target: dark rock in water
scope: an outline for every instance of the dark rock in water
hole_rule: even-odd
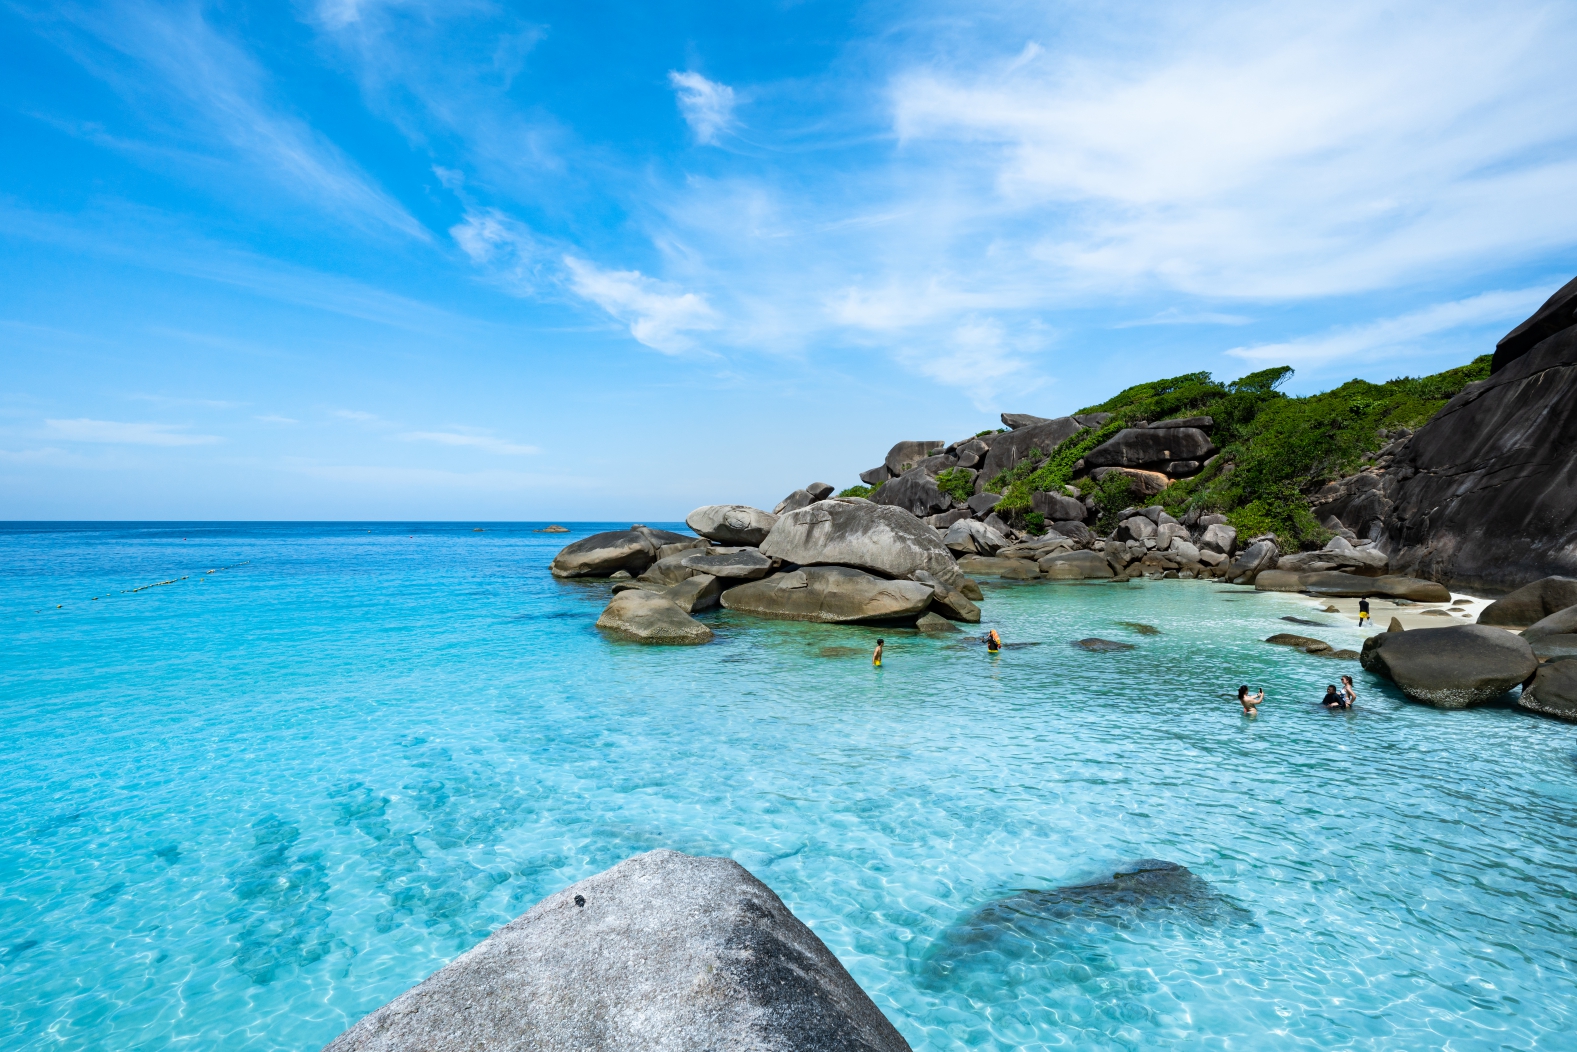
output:
[[[826,658],[840,658],[862,656],[871,652],[864,649],[845,646],[823,646],[818,649],[817,655]]]
[[[1122,626],[1128,628],[1141,635],[1146,636],[1160,635],[1160,630],[1153,626],[1147,624],[1135,622],[1122,621],[1116,623]]]
[[[1577,633],[1571,634],[1557,634],[1534,637],[1529,640],[1535,655],[1541,661],[1550,661],[1562,658],[1577,657]]]
[[[1500,626],[1531,626],[1555,613],[1577,604],[1577,577],[1551,576],[1527,584],[1487,606],[1479,615],[1476,623]]]
[[[936,613],[928,612],[917,619],[915,626],[921,633],[936,634],[956,633],[961,631],[948,619]]]
[[[329,1045],[324,1052],[475,1052],[481,1050],[620,1052],[703,1049],[773,1052],[908,1052],[909,1046],[821,941],[763,884],[730,859],[692,857],[664,850],[642,854],[551,896],[406,993],[364,1018]]]
[[[1110,652],[1130,650],[1135,649],[1135,645],[1116,641],[1107,640],[1096,637],[1092,637],[1075,641],[1073,645],[1092,652]]]
[[[1295,624],[1307,626],[1330,627],[1324,623],[1313,621],[1290,615],[1283,615],[1281,619]]]
[[[985,971],[1000,975],[1010,966],[1016,973],[1028,968],[1053,985],[1089,982],[1116,969],[1110,949],[1113,933],[1148,924],[1167,924],[1204,931],[1254,927],[1253,914],[1183,866],[1162,860],[1144,859],[1114,873],[1109,880],[1063,888],[1021,891],[989,904],[948,929],[928,953],[922,975],[933,983],[948,981],[962,971]]]
[[[638,642],[661,645],[698,645],[713,639],[713,631],[692,618],[673,601],[663,595],[643,590],[626,590],[615,595],[596,623],[597,627]]]
[[[1577,721],[1577,658],[1566,657],[1540,665],[1535,674],[1533,683],[1523,691],[1518,701],[1520,708],[1542,715]]]
[[[1280,633],[1265,639],[1267,643],[1292,647],[1311,654],[1323,653],[1332,650],[1330,645],[1317,639],[1288,633]]]
[[[1527,640],[1507,631],[1482,625],[1458,625],[1447,627],[1375,634],[1365,640],[1361,658],[1364,669],[1391,678],[1409,699],[1443,709],[1459,709],[1494,700],[1532,675],[1539,664]]]
[[[550,570],[553,576],[561,578],[592,577],[606,577],[619,570],[637,573],[645,571],[657,558],[658,550],[665,544],[692,542],[694,538],[670,532],[639,527],[626,530],[599,533],[575,542],[560,550],[551,563]]]
[[[1483,589],[1508,589],[1551,574],[1577,575],[1577,548],[1569,541],[1577,532],[1577,473],[1570,468],[1577,443],[1577,318],[1572,315],[1570,283],[1527,323],[1507,336],[1497,367],[1487,379],[1468,385],[1413,435],[1387,472],[1383,490],[1393,506],[1385,518],[1383,543],[1397,568],[1425,577]],[[1524,341],[1539,340],[1516,356]]]

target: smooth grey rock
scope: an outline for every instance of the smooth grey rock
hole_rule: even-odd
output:
[[[692,553],[681,557],[681,565],[699,573],[732,580],[754,580],[766,576],[774,566],[773,560],[754,549],[748,548],[727,554],[713,554],[705,552]]]
[[[1009,540],[997,531],[978,521],[964,519],[954,523],[949,529],[942,542],[951,550],[964,554],[994,555],[1001,549],[1009,544]]]
[[[1160,470],[1171,478],[1183,478],[1190,477],[1199,473],[1202,466],[1201,462],[1197,460],[1173,460],[1161,465]]]
[[[1251,544],[1238,555],[1230,564],[1227,571],[1228,580],[1247,584],[1253,582],[1258,573],[1273,566],[1278,556],[1278,550],[1274,542],[1269,540],[1260,540]]]
[[[1255,577],[1254,586],[1257,591],[1300,592],[1304,587],[1304,574],[1278,569],[1261,570]]]
[[[999,515],[992,511],[983,521],[985,526],[1006,538],[1012,537],[1014,535],[1006,521]]]
[[[1130,540],[1143,541],[1155,537],[1156,527],[1148,518],[1142,515],[1136,515],[1121,521],[1116,529],[1115,536],[1118,540]]]
[[[1058,522],[1050,524],[1049,529],[1071,540],[1078,545],[1085,547],[1092,547],[1097,541],[1097,536],[1089,527],[1082,522]]]
[[[696,857],[662,849],[634,857],[550,896],[433,975],[345,1031],[323,1052],[688,1052],[735,1049],[756,1052],[908,1052],[909,1046],[821,941],[766,886],[730,859]]]
[[[770,531],[776,520],[776,516],[760,509],[742,505],[713,505],[695,509],[686,518],[685,523],[701,537],[727,545],[758,545]]]
[[[658,560],[639,575],[638,581],[653,583],[666,587],[675,585],[702,572],[686,564],[685,559],[707,555],[709,553],[690,550],[684,550]]]
[[[1084,457],[1087,467],[1129,467],[1138,468],[1179,460],[1202,460],[1215,453],[1216,449],[1206,433],[1196,428],[1162,428],[1151,427],[1143,429],[1127,428],[1091,451]]]
[[[859,474],[860,481],[867,485],[874,486],[882,484],[894,477],[892,472],[883,464],[875,468],[864,471]]]
[[[990,449],[990,445],[978,438],[959,443],[954,454],[957,458],[958,467],[979,468],[983,462]]]
[[[1577,604],[1577,577],[1551,576],[1530,583],[1519,588],[1486,607],[1477,618],[1479,624],[1505,626],[1530,626],[1550,615]]]
[[[1289,646],[1311,654],[1324,654],[1334,650],[1329,644],[1315,638],[1287,633],[1279,633],[1267,638],[1265,642],[1277,645]]]
[[[1207,529],[1211,526],[1216,525],[1228,525],[1228,520],[1225,515],[1217,513],[1210,513],[1199,516],[1196,525],[1201,528]],[[1233,531],[1235,537],[1236,532],[1235,527]]]
[[[1134,645],[1129,643],[1107,640],[1096,636],[1074,641],[1073,645],[1088,651],[1098,653],[1127,651],[1137,649]]]
[[[961,631],[952,621],[935,613],[928,612],[916,620],[915,628],[923,633],[932,634],[938,634],[957,633]]]
[[[1163,523],[1157,527],[1155,538],[1158,550],[1167,550],[1175,539],[1189,540],[1190,536],[1187,528],[1179,523],[1174,521]]]
[[[1563,657],[1538,666],[1532,684],[1524,690],[1518,700],[1519,707],[1538,714],[1577,722],[1577,658]]]
[[[1167,549],[1167,553],[1181,563],[1198,563],[1200,559],[1200,550],[1184,537],[1174,537]]]
[[[803,488],[817,501],[823,500],[832,497],[835,491],[831,485],[823,482],[814,482]]]
[[[1209,416],[1189,416],[1191,417],[1169,419],[1152,423],[1148,427],[1155,428],[1192,428],[1206,430],[1213,428],[1214,424],[1213,418]]]
[[[773,511],[774,517],[788,512],[798,510],[817,502],[815,498],[807,491],[803,489],[797,489],[777,504]]]
[[[1536,656],[1542,661],[1547,661],[1577,656],[1577,634],[1554,634],[1528,638]]]
[[[929,586],[933,588],[932,611],[944,617],[977,624],[981,618],[979,609],[970,598],[961,592],[941,582],[933,575],[925,571],[917,571],[914,576],[915,581]]]
[[[909,580],[888,580],[845,566],[805,566],[788,573],[780,573],[731,588],[723,593],[721,603],[725,608],[761,617],[828,623],[874,621],[913,620],[930,606],[935,589],[929,585]]]
[[[1577,633],[1577,604],[1557,611],[1541,619],[1530,626],[1520,634],[1531,640],[1543,636]],[[1481,617],[1478,623],[1484,623]]]
[[[894,478],[900,477],[913,469],[924,458],[945,447],[945,442],[941,441],[908,440],[896,443],[889,451],[884,461],[885,466]]]
[[[685,552],[698,549],[707,549],[713,547],[713,542],[705,538],[698,537],[688,539],[683,542],[676,542],[661,545],[657,550],[657,556],[658,560],[680,552]]]
[[[1043,457],[1048,456],[1065,440],[1082,431],[1084,427],[1071,417],[1063,417],[1031,425],[994,437],[990,445],[990,451],[981,465],[981,477],[987,484],[998,474],[1015,466],[1035,449]]]
[[[1047,418],[1026,414],[1002,413],[1000,418],[1004,426],[1012,430],[1016,430],[1033,425],[1048,423],[1053,418]]]
[[[1084,503],[1061,493],[1037,491],[1031,494],[1032,509],[1042,515],[1048,523],[1063,521],[1083,521],[1088,513]]]
[[[946,454],[939,454],[920,459],[916,464],[914,468],[934,477],[957,466],[957,458]]]
[[[1235,528],[1222,522],[1214,522],[1206,525],[1198,544],[1199,549],[1214,551],[1230,557],[1236,549],[1237,533]],[[1200,518],[1200,523],[1204,524],[1204,518],[1213,518],[1217,516],[1206,516]]]
[[[724,582],[718,578],[707,574],[701,574],[683,581],[666,589],[662,594],[688,615],[717,606],[723,589]]]
[[[1302,590],[1321,597],[1381,597],[1427,603],[1445,603],[1452,599],[1449,590],[1436,582],[1395,575],[1384,575],[1372,578],[1343,572],[1330,571],[1302,574]]]
[[[953,524],[961,520],[970,518],[970,512],[967,508],[956,508],[924,517],[923,521],[928,525],[945,533]]]
[[[664,595],[644,590],[633,589],[620,592],[614,596],[597,621],[597,627],[642,643],[672,645],[693,645],[708,642],[714,637],[712,631],[692,618],[674,602]]]
[[[1323,549],[1314,551],[1300,552],[1280,557],[1275,569],[1300,573],[1326,572],[1334,571],[1364,576],[1383,576],[1388,568],[1388,559],[1382,552],[1367,548],[1362,549],[1349,547],[1344,550]]]
[[[1048,580],[1059,580],[1107,579],[1115,576],[1104,555],[1092,551],[1078,550],[1077,551],[1053,553],[1040,559],[1037,566]]]
[[[1504,630],[1476,624],[1375,634],[1366,639],[1361,659],[1365,670],[1391,678],[1410,699],[1444,709],[1458,709],[1494,700],[1532,675],[1539,664],[1527,640]]]
[[[924,467],[916,467],[908,473],[885,484],[871,496],[870,500],[878,505],[900,508],[918,518],[922,518],[949,510],[954,506],[954,500],[940,489],[933,475],[927,472]]]
[[[1165,525],[1178,523],[1176,519],[1166,512],[1164,507],[1160,505],[1150,505],[1141,510],[1143,514],[1159,527]]]
[[[1041,575],[1035,563],[1025,559],[989,557],[974,555],[969,555],[961,558],[958,563],[959,571],[972,576],[994,576],[1008,579],[1027,580],[1039,580]]]
[[[989,513],[1001,500],[1001,495],[987,492],[982,492],[972,496],[967,503],[969,510],[978,516],[983,516]]]
[[[641,573],[656,560],[658,549],[665,544],[689,541],[694,539],[666,531],[656,531],[644,528],[602,532],[572,543],[559,551],[550,564],[550,573],[557,578],[606,577],[619,570],[625,570],[633,574]]]
[[[1112,414],[1108,412],[1096,412],[1098,413],[1076,415],[1073,419],[1085,428],[1097,429],[1104,426],[1111,418]]]
[[[907,512],[897,508],[873,504],[826,501],[781,517],[760,547],[762,554],[801,566],[822,565],[850,566],[895,578],[907,578],[918,570],[927,570],[955,588],[959,568],[935,531]]]

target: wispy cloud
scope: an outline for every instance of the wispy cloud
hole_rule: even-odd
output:
[[[728,85],[713,81],[694,71],[669,71],[669,81],[676,94],[680,110],[699,143],[715,143],[719,134],[732,123],[736,99],[734,90]]]
[[[223,442],[219,436],[189,433],[184,425],[141,422],[119,422],[79,418],[75,419],[47,419],[44,424],[53,436],[76,442],[171,447],[202,445]]]
[[[1040,387],[1043,381],[1033,373],[1033,357],[1045,344],[1044,336],[1038,332],[1010,333],[999,320],[988,317],[971,317],[936,339],[929,340],[900,352],[900,361],[919,373],[945,385],[965,392],[977,409],[988,412],[1011,385],[1014,394],[1022,396]]]
[[[543,289],[550,260],[545,250],[524,224],[497,209],[468,209],[462,222],[450,228],[449,233],[473,264],[484,270],[513,294],[527,296],[536,294]]]
[[[261,422],[285,425],[294,425],[299,423],[299,420],[275,414],[256,415],[254,419]]]
[[[514,443],[489,435],[470,430],[430,431],[408,432],[398,436],[405,440],[430,442],[453,446],[470,447],[501,455],[529,455],[539,453],[539,447]]]
[[[162,119],[153,125],[167,130],[169,148],[229,162],[211,183],[216,191],[232,195],[236,187],[253,185],[259,175],[286,193],[343,219],[426,240],[428,232],[394,199],[323,134],[279,103],[267,72],[248,50],[214,28],[198,5],[172,7],[132,2],[103,10],[58,6],[35,15],[35,25],[133,104],[157,110]],[[180,175],[204,175],[187,158]],[[158,155],[133,151],[145,161]]]
[[[1354,326],[1339,327],[1326,333],[1283,342],[1233,348],[1226,354],[1256,363],[1321,364],[1361,355],[1367,358],[1384,358],[1416,348],[1420,341],[1455,330],[1494,323],[1509,326],[1531,312],[1549,292],[1545,288],[1510,291],[1496,291],[1453,302],[1437,304],[1398,316]]]
[[[668,354],[677,354],[696,347],[690,334],[718,328],[718,316],[703,297],[693,292],[681,292],[666,283],[649,278],[638,271],[617,271],[603,270],[584,260],[566,255],[563,262],[569,272],[571,289],[629,326],[630,334],[643,344]]]
[[[1250,323],[1253,319],[1246,315],[1206,311],[1187,312],[1174,307],[1162,311],[1148,318],[1125,321],[1114,324],[1112,328],[1121,329],[1126,328],[1167,325],[1221,325],[1236,326]]]

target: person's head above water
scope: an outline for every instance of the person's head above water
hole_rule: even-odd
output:
[[[876,646],[880,646],[884,645],[884,640],[879,638],[876,642]]]
[[[1336,685],[1332,684],[1328,684],[1327,689],[1327,693],[1330,694],[1335,693],[1337,689]]]
[[[1350,675],[1343,675],[1341,678],[1342,683],[1348,686],[1353,686],[1353,680]]]
[[[1249,687],[1246,685],[1241,685],[1238,689],[1238,696],[1240,700],[1246,697],[1249,691]]]

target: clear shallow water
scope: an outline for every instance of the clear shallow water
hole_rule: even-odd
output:
[[[607,586],[556,582],[545,571],[554,550],[584,533],[387,524],[51,528],[0,527],[0,732],[0,1032],[12,1049],[314,1049],[547,894],[651,847],[732,856],[768,883],[823,938],[916,1048],[1566,1049],[1577,1026],[1577,732],[1506,709],[1443,714],[1407,704],[1359,669],[1260,643],[1288,629],[1356,648],[1356,629],[1288,626],[1283,613],[1329,621],[1294,599],[1193,582],[987,586],[986,621],[1019,647],[993,659],[959,639],[707,615],[719,638],[708,647],[650,649],[603,640],[592,626]],[[1246,925],[1170,914],[1113,925],[1078,915],[1040,928],[1041,941],[963,927],[981,908],[1016,891],[1087,882],[1145,856],[1186,864]],[[1340,670],[1357,673],[1360,709],[1333,716],[1315,701]],[[1256,722],[1242,720],[1230,695],[1239,681],[1265,685],[1271,699]],[[1136,644],[1131,652],[1089,654],[1067,644],[1090,634]],[[871,670],[867,652],[879,633],[889,640],[886,668]],[[1119,621],[1159,627],[1142,637]]]

